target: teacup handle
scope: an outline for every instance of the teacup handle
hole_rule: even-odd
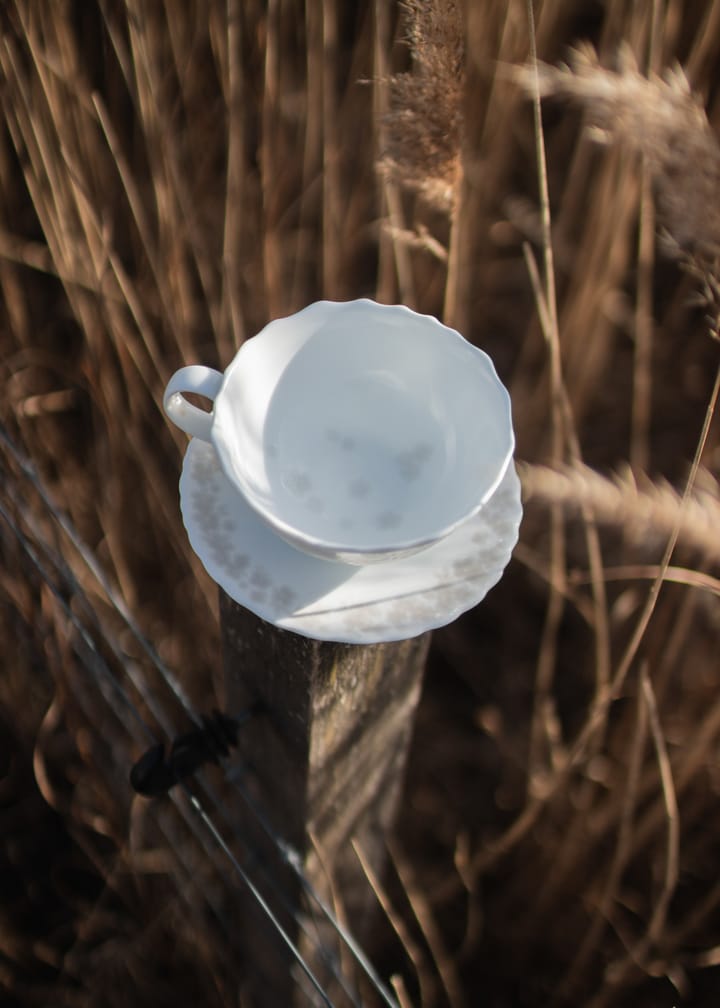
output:
[[[182,430],[189,435],[210,443],[213,413],[200,409],[189,402],[184,396],[184,392],[193,392],[214,400],[220,390],[224,376],[221,372],[202,365],[191,365],[179,369],[171,378],[165,390],[163,404],[167,416]]]

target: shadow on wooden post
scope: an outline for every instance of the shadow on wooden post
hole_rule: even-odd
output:
[[[269,625],[219,591],[227,710],[236,711],[258,701],[266,711],[243,726],[239,750],[247,772],[247,784],[273,831],[295,850],[307,881],[330,904],[336,897],[339,914],[360,944],[368,943],[376,901],[352,845],[357,844],[374,873],[382,875],[385,857],[383,833],[392,824],[402,786],[403,772],[431,634],[395,643],[359,646],[312,640]],[[272,882],[262,892],[337,1008],[349,1002],[328,967],[327,956],[342,971],[341,951],[335,933],[318,918],[311,901],[302,897],[297,876],[284,864],[275,847],[249,812],[239,825],[260,866]],[[308,981],[250,898],[243,926],[250,1004],[259,1008],[314,1004],[299,988],[308,989]],[[308,930],[304,934],[287,908],[300,906]]]

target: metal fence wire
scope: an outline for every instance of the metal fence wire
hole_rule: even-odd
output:
[[[246,767],[231,754],[220,759],[222,775],[213,777],[202,768],[180,780],[157,799],[135,795],[128,775],[139,754],[161,745],[167,755],[173,739],[188,729],[203,731],[202,716],[146,636],[71,522],[56,505],[31,462],[0,425],[0,544],[6,561],[22,565],[21,575],[37,587],[56,624],[61,625],[65,651],[58,666],[65,669],[38,734],[46,742],[63,718],[73,718],[77,735],[90,739],[93,769],[91,784],[76,778],[72,801],[100,832],[122,837],[123,867],[141,878],[158,873],[171,877],[184,920],[196,921],[198,929],[212,926],[217,957],[242,958],[242,934],[238,934],[239,901],[253,901],[258,925],[273,933],[291,974],[296,1003],[330,1006],[382,1005],[399,1008],[398,1001],[352,934],[304,875],[299,854],[274,831],[246,785]],[[284,869],[283,878],[251,844],[238,819],[240,805],[271,845]],[[48,746],[37,744],[35,770],[42,791],[53,803],[57,800],[45,756]],[[72,971],[73,948],[66,953],[63,968]],[[286,893],[282,878],[295,881]]]

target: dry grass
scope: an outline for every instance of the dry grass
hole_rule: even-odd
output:
[[[581,4],[566,0],[539,5],[536,28],[548,199],[544,202],[532,101],[535,78],[525,0],[479,4],[256,0],[39,2],[12,0],[0,11],[0,73],[5,125],[0,133],[0,419],[30,457],[155,647],[199,707],[212,707],[217,663],[216,592],[189,551],[176,503],[182,445],[160,413],[161,391],[173,369],[194,360],[221,367],[264,322],[319,298],[369,295],[442,315],[491,353],[511,389],[527,508],[520,545],[504,580],[480,607],[435,635],[400,827],[391,845],[394,873],[379,891],[400,944],[389,941],[382,960],[404,1005],[714,1005],[720,988],[717,863],[720,720],[717,439],[713,399],[717,329],[719,3]],[[171,825],[146,844],[117,774],[126,741],[105,708],[85,709],[70,615],[96,612],[121,664],[143,671],[143,660],[75,551],[68,551],[63,593],[54,596],[1,521],[0,626],[6,658],[0,689],[0,713],[11,770],[0,782],[1,882],[10,894],[0,911],[0,989],[7,1005],[90,1004],[236,1004],[233,944],[218,943],[175,881]],[[53,548],[61,544],[16,464],[3,454],[1,505]]]
[[[409,0],[406,11],[408,28],[407,37],[413,63],[411,71],[393,75],[390,81],[391,96],[383,132],[383,146],[379,160],[381,168],[401,184],[418,192],[441,211],[450,212],[454,204],[461,156],[463,107],[462,103],[465,79],[464,27],[462,9],[458,0],[445,0],[430,4]]]

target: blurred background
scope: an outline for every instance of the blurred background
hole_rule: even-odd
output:
[[[198,709],[211,709],[220,690],[217,591],[189,548],[179,513],[177,487],[185,440],[162,416],[161,393],[172,372],[190,362],[225,368],[240,344],[270,321],[322,298],[370,297],[435,314],[489,353],[512,396],[525,510],[520,542],[503,580],[478,608],[434,634],[391,860],[391,924],[377,964],[408,1003],[429,1006],[711,1006],[720,999],[720,748],[718,431],[712,415],[718,355],[716,289],[720,3],[673,0],[545,0],[534,5],[536,40],[543,100],[540,135],[532,97],[531,38],[527,4],[518,0],[304,0],[7,0],[0,11],[0,378],[0,634],[0,987],[3,1005],[235,1005],[240,968],[202,915],[184,912],[170,833],[137,855],[138,810],[130,801],[107,689],[98,689],[83,626],[106,662],[143,687],[142,712],[163,687],[134,627]],[[542,135],[548,174],[538,171]]]

